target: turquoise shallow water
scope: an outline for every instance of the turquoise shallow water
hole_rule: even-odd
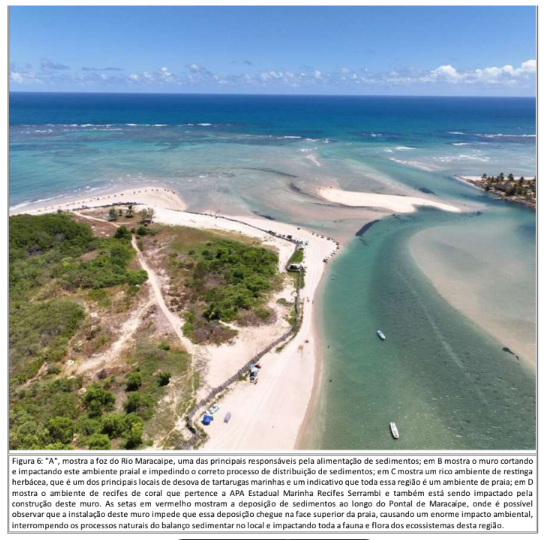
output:
[[[321,448],[404,449],[522,449],[535,447],[535,382],[529,366],[503,350],[500,344],[459,313],[441,297],[418,268],[409,250],[409,236],[440,218],[429,215],[418,215],[411,218],[388,218],[376,224],[361,237],[354,239],[343,255],[334,262],[323,300],[322,323],[324,330],[324,372],[317,413],[313,417],[307,445]],[[393,441],[388,426],[392,420],[398,424],[401,439]],[[376,335],[377,329],[383,329],[388,339],[381,342]],[[480,221],[481,217],[457,218],[457,220],[474,219]],[[450,221],[446,215],[441,220]]]
[[[231,215],[266,215],[345,238],[371,219],[380,219],[329,265],[321,312],[324,364],[319,400],[305,437],[306,445],[316,448],[441,448],[498,449],[534,448],[535,442],[535,374],[529,363],[503,351],[503,334],[534,343],[536,236],[535,212],[499,202],[451,176],[509,173],[532,176],[536,169],[535,99],[261,96],[14,94],[10,95],[10,206],[21,207],[33,201],[86,195],[102,188],[155,183],[176,188],[192,210],[214,209]],[[316,187],[330,185],[358,191],[417,196],[436,196],[465,208],[461,216],[431,210],[398,217],[329,205],[312,196]],[[419,232],[437,230],[441,236],[429,246],[441,269],[462,287],[462,298],[477,299],[498,332],[488,331],[478,319],[459,311],[433,286],[433,275],[426,275],[411,252],[410,239]],[[390,438],[388,422],[397,421],[401,437],[397,443]],[[382,344],[374,333],[381,328],[389,338]]]

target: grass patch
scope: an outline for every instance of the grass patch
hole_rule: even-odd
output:
[[[299,264],[303,262],[304,260],[304,252],[303,248],[298,248],[292,255],[289,260],[287,265],[294,264]]]

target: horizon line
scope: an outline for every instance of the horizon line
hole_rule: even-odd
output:
[[[181,96],[218,96],[273,97],[327,97],[338,98],[357,97],[404,98],[461,98],[465,99],[470,98],[501,99],[537,99],[537,95],[529,96],[472,95],[428,95],[390,94],[286,94],[264,93],[228,93],[206,92],[137,92],[115,91],[110,92],[94,91],[90,92],[80,91],[34,91],[8,90],[8,95],[15,94],[60,94],[64,95],[68,94],[73,95],[158,95]]]

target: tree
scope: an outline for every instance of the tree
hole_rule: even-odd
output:
[[[520,177],[519,182],[520,185],[523,185],[525,181],[524,177],[522,177],[524,176]]]
[[[152,223],[153,219],[155,216],[155,210],[151,208],[145,208],[138,213],[141,217],[141,223],[145,224],[149,224]]]
[[[54,442],[59,442],[63,444],[67,444],[71,442],[74,435],[74,425],[73,421],[65,417],[54,417],[49,420],[47,424],[47,428],[49,435]]]
[[[131,234],[130,232],[125,225],[123,225],[118,228],[117,229],[115,234],[114,237],[118,239],[129,240],[131,240]]]
[[[167,371],[163,371],[158,374],[158,385],[162,387],[168,385],[170,381],[171,377],[171,373]]]
[[[124,406],[125,411],[128,413],[136,412],[140,408],[143,403],[142,397],[138,392],[133,392],[128,395],[128,399],[125,401]]]
[[[105,415],[101,418],[102,427],[101,428],[101,432],[106,435],[111,439],[119,437],[123,435],[126,430],[126,425],[124,419],[124,415],[117,413],[113,413]]]
[[[485,172],[482,176],[482,180],[485,181],[486,181],[487,177],[487,175]]]
[[[142,423],[135,422],[131,427],[125,443],[125,449],[134,449],[141,445],[142,443],[143,427]]]
[[[134,216],[134,205],[131,203],[127,205],[126,213],[126,217],[129,218],[133,218]]]
[[[87,390],[83,398],[89,417],[100,417],[104,410],[111,410],[115,402],[115,398],[114,394],[103,389],[99,383],[93,383]]]
[[[108,221],[117,221],[118,219],[118,214],[115,208],[110,208],[108,215]]]
[[[508,176],[508,180],[510,181],[514,181],[514,176],[511,172]]]

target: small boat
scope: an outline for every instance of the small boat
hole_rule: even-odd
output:
[[[377,333],[378,337],[382,340],[385,340],[386,338],[384,334],[381,330],[378,330]]]
[[[391,422],[390,425],[391,432],[394,439],[398,439],[399,438],[399,434],[398,429],[395,422]]]
[[[231,417],[231,412],[227,412],[227,413],[224,418],[224,423],[228,423],[230,421]]]

